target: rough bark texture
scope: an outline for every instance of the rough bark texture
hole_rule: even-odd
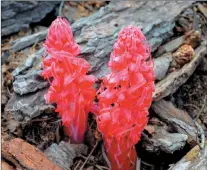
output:
[[[167,73],[171,62],[173,58],[171,53],[167,53],[163,54],[163,55],[159,57],[154,60],[154,67],[155,79],[157,80],[161,80],[165,77]]]
[[[1,28],[1,36],[9,35],[9,34],[17,32],[24,28],[28,28],[31,23],[39,22],[41,20],[49,13],[53,10],[56,5],[60,3],[59,1],[44,2],[42,1],[2,1],[1,6],[2,15]]]
[[[163,121],[167,123],[171,126],[178,132],[184,134],[186,134],[188,137],[188,141],[190,142],[194,141],[194,143],[196,142],[198,137],[197,134],[197,130],[195,125],[192,119],[186,111],[181,110],[177,108],[170,102],[163,100],[159,100],[161,101],[154,102],[151,107],[155,112]]]
[[[52,162],[53,162],[57,165],[61,167],[65,170],[69,170],[73,163],[73,159],[76,157],[81,155],[82,154],[87,154],[87,150],[88,150],[87,146],[86,146],[82,144],[69,144],[68,142],[64,142],[62,141],[59,145],[55,144],[53,144],[48,148],[44,151],[44,152]]]
[[[19,138],[15,138],[8,141],[7,142],[5,141],[2,142],[2,157],[6,160],[12,163],[16,166],[17,169],[22,170],[47,170],[63,170],[63,169],[59,167],[49,160],[46,155],[45,155],[39,150],[38,149]]]
[[[182,149],[185,145],[188,138],[188,136],[184,134],[180,133],[169,133],[167,130],[167,126],[153,126],[154,130],[153,135],[152,133],[150,138],[148,135],[144,134],[143,135],[144,142],[143,143],[144,148],[149,152],[158,153],[156,152],[162,151],[167,153],[171,153],[171,154],[178,150]]]
[[[13,94],[11,98],[7,104],[5,109],[6,113],[9,113],[15,120],[22,121],[28,121],[35,117],[39,116],[42,113],[47,112],[49,113],[54,112],[54,106],[50,105],[45,103],[44,95],[45,95],[47,91],[47,87],[43,89],[38,91],[39,92],[27,94],[23,96],[21,96],[17,94]]]
[[[196,146],[187,153],[180,161],[173,165],[168,169],[171,170],[206,170],[207,164],[207,140],[205,146],[201,151],[198,145]]]
[[[27,47],[32,45],[33,44],[41,41],[44,40],[47,34],[48,29],[41,31],[34,34],[33,34],[26,36],[23,37],[16,40],[11,43],[12,45],[13,46],[9,49],[13,52],[15,52],[23,49]]]
[[[125,2],[112,2],[107,6],[101,9],[95,14],[86,18],[81,19],[72,25],[73,31],[75,35],[77,43],[81,44],[82,50],[82,56],[88,60],[91,65],[91,73],[100,72],[101,68],[108,60],[119,31],[122,28],[131,24],[139,26],[143,31],[152,47],[152,50],[155,50],[161,43],[172,35],[172,31],[175,24],[174,21],[176,17],[181,11],[193,2],[145,2],[127,1]]]

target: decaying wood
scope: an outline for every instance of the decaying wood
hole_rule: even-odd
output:
[[[42,70],[35,71],[37,70],[31,70],[25,75],[21,75],[15,78],[15,80],[13,84],[14,91],[18,94],[23,95],[23,94],[27,94],[29,90],[29,92],[34,92],[40,89],[42,89],[46,87],[49,87],[49,83],[46,81],[44,81],[43,77],[41,75]]]
[[[163,55],[159,57],[154,60],[154,66],[155,80],[161,80],[165,77],[167,73],[171,62],[173,58],[172,55],[172,53],[167,53],[163,54]]]
[[[83,18],[75,22],[72,26],[73,31],[76,41],[81,47],[82,52],[81,56],[88,60],[91,65],[91,73],[95,74],[95,72],[100,70],[104,63],[108,62],[110,53],[111,53],[115,40],[117,39],[118,33],[122,28],[131,24],[141,27],[148,40],[151,45],[153,50],[157,49],[160,44],[168,38],[173,35],[173,28],[175,24],[175,19],[179,14],[182,10],[189,6],[193,2],[158,2],[154,3],[148,2],[122,1],[124,2],[112,2],[107,6],[102,8],[97,12],[89,17]],[[167,13],[166,11],[171,11]]]
[[[42,114],[43,113],[53,113],[54,111],[54,106],[49,104],[46,104],[45,102],[44,95],[46,94],[47,90],[47,88],[45,88],[40,90],[34,94],[33,93],[24,95],[23,97],[17,94],[16,93],[11,96],[11,98],[7,104],[5,108],[5,113],[11,116],[7,116],[9,117],[15,119],[13,120],[21,121],[22,124],[24,120],[25,121],[29,121],[34,118]]]
[[[201,150],[197,144],[193,149],[192,149],[178,162],[170,167],[169,170],[206,170],[207,164],[207,140],[204,149]]]
[[[82,154],[86,155],[88,150],[87,146],[82,144],[71,144],[67,142],[63,142],[63,141],[58,145],[54,143],[44,151],[44,154],[47,155],[50,160],[60,167],[61,167],[65,170],[69,170],[73,163],[73,159],[76,157],[81,155]]]
[[[165,78],[157,83],[155,89],[155,91],[153,95],[153,100],[156,101],[157,101],[169,95],[174,93],[182,84],[184,84],[193,73],[195,69],[196,69],[203,57],[207,54],[207,50],[206,41],[204,43],[195,50],[195,54],[194,58],[190,62],[186,64],[179,70],[175,71],[171,73]]]
[[[41,31],[34,34],[33,34],[26,36],[23,37],[11,42],[12,46],[10,48],[11,51],[14,52],[21,50],[34,44],[35,43],[37,43],[45,39],[48,30],[47,29],[42,31]]]
[[[28,28],[31,23],[39,22],[40,21],[49,13],[54,9],[56,5],[60,3],[60,1],[47,2],[41,1],[2,1],[1,6],[2,11],[1,30],[1,36],[10,35],[8,34],[15,33],[21,30],[21,29]]]
[[[169,133],[167,130],[168,127],[166,126],[161,126],[153,125],[154,132],[149,136],[147,134],[143,133],[142,132],[144,143],[143,141],[143,146],[148,152],[153,153],[151,152],[156,153],[160,151],[166,152],[167,153],[171,153],[171,154],[178,150],[182,149],[185,145],[188,138],[189,137],[185,134],[179,133]]]
[[[34,68],[35,67],[38,72],[41,68],[41,60],[42,56],[44,53],[45,49],[43,48],[42,48],[33,54],[29,55],[27,59],[23,64],[18,67],[12,72],[12,76],[15,77],[18,75],[22,74],[25,75],[25,74],[30,68]]]
[[[162,120],[167,123],[171,126],[179,133],[186,134],[188,137],[188,142],[191,143],[192,141],[196,142],[198,137],[197,134],[197,130],[195,125],[192,119],[186,111],[181,110],[177,108],[170,102],[163,100],[159,100],[161,101],[153,102],[151,107],[155,112],[161,119]]]
[[[99,10],[96,14],[80,20],[71,25],[75,36],[76,42],[81,45],[82,50],[82,57],[86,58],[89,62],[91,66],[91,73],[94,74],[101,69],[102,66],[109,60],[109,56],[112,50],[114,42],[116,41],[118,33],[122,28],[131,24],[141,27],[143,31],[146,36],[148,41],[152,47],[153,52],[164,40],[173,35],[173,28],[175,24],[175,19],[178,14],[185,8],[193,2],[179,2],[157,2],[155,3],[147,2],[123,1],[121,2],[112,2],[107,6]],[[167,14],[166,11],[171,11]]]
[[[39,150],[38,149],[19,138],[15,138],[8,141],[3,141],[2,144],[2,156],[4,159],[9,161],[15,165],[18,169],[25,170],[39,170],[43,169],[58,170],[63,170],[63,169],[59,167],[49,160],[46,155],[45,155]]]

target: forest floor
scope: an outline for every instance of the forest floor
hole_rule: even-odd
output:
[[[39,149],[41,152],[48,153],[52,144],[59,144],[63,141],[67,141],[70,139],[65,134],[61,124],[61,120],[57,113],[45,113],[33,118],[28,122],[24,123],[14,120],[4,111],[14,92],[13,83],[13,77],[12,72],[18,67],[25,62],[28,57],[38,51],[43,45],[44,41],[37,42],[30,46],[19,51],[13,52],[9,49],[12,47],[11,43],[18,39],[47,29],[56,16],[54,11],[40,22],[32,25],[30,28],[22,30],[14,34],[2,37],[1,52],[2,76],[2,80],[1,115],[2,125],[1,129],[2,133],[2,142],[8,141],[17,138],[21,138],[26,142]],[[141,170],[167,170],[171,164],[174,164],[180,160],[195,146],[203,142],[200,135],[197,140],[187,141],[183,146],[171,153],[161,148],[164,146],[155,146],[158,144],[151,142],[157,140],[156,136],[161,128],[167,127],[167,135],[175,133],[174,127],[169,126],[170,122],[159,116],[153,106],[150,110],[149,123],[143,133],[141,141],[136,146],[139,157],[141,161]],[[173,105],[173,109],[179,109],[178,112],[185,111],[190,115],[190,119],[197,122],[207,138],[207,54],[205,54],[200,63],[190,77],[174,92],[163,99]],[[69,162],[72,161],[69,168],[72,170],[100,170],[109,169],[108,160],[104,150],[103,142],[101,138],[101,134],[98,132],[94,115],[90,113],[87,131],[85,135],[84,146],[80,146],[81,149],[77,149],[77,145],[70,145],[76,152]],[[175,39],[187,34],[191,37],[191,45],[194,51],[200,45],[203,40],[207,40],[207,3],[197,3],[182,12],[176,20],[172,36],[163,42],[159,47],[163,47],[168,43]],[[104,6],[109,4],[105,2],[65,2],[62,7],[57,9],[61,15],[65,17],[72,23],[83,17],[91,15]],[[2,166],[15,169],[22,168],[21,159],[9,156],[3,151]],[[171,65],[165,77],[175,71],[180,69],[184,66],[178,66]],[[157,59],[163,48],[159,48],[152,53],[152,57]],[[200,38],[196,37],[195,29],[200,31]],[[152,144],[156,151],[150,152],[150,148]],[[178,129],[176,133],[181,133]],[[180,48],[181,45],[176,48]]]

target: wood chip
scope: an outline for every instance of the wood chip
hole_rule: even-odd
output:
[[[29,144],[23,140],[19,138],[15,138],[8,141],[3,141],[2,144],[2,156],[6,159],[10,158],[9,162],[10,161],[16,165],[19,164],[18,166],[20,167],[24,167],[24,169],[37,170],[61,170],[63,169],[59,167],[49,160],[46,155],[45,155],[39,150],[33,146]]]

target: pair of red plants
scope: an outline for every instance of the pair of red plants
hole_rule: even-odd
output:
[[[134,145],[140,140],[141,133],[148,121],[148,110],[152,101],[152,94],[154,90],[154,81],[153,62],[150,58],[150,52],[149,47],[146,43],[146,39],[140,29],[134,26],[129,26],[121,30],[110,57],[109,66],[111,73],[104,77],[100,89],[96,92],[94,85],[96,78],[91,75],[87,75],[90,66],[84,59],[76,57],[80,54],[80,48],[75,42],[70,25],[65,18],[58,17],[52,24],[49,29],[48,35],[45,44],[46,50],[50,57],[43,58],[43,70],[42,75],[51,82],[48,92],[45,97],[49,104],[54,102],[58,105],[56,110],[62,118],[63,125],[67,130],[72,141],[76,143],[82,143],[87,126],[88,112],[93,112],[96,116],[98,128],[103,137],[107,155],[111,163],[111,170],[134,170],[136,161],[136,153]],[[99,99],[98,107],[93,104],[95,96]]]

